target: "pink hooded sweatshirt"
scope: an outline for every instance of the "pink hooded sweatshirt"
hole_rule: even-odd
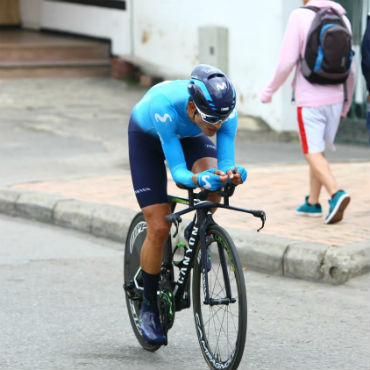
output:
[[[292,70],[296,67],[300,57],[304,55],[307,37],[310,27],[316,13],[310,10],[299,8],[291,13],[286,29],[281,49],[277,67],[274,75],[271,81],[265,89],[261,92],[260,98],[263,103],[268,103],[272,101],[272,96],[280,87],[285,82]],[[305,79],[302,74],[299,66],[297,75],[295,97],[297,107],[315,107],[340,103],[344,101],[344,89],[342,84],[336,85],[324,85],[312,84]],[[325,0],[311,0],[306,5],[321,7],[333,7],[342,15],[349,30],[351,30],[351,26],[348,19],[345,15],[346,11],[341,5],[333,1]],[[347,115],[351,103],[354,86],[354,67],[352,62],[351,72],[347,80],[347,102],[343,104],[342,116]]]

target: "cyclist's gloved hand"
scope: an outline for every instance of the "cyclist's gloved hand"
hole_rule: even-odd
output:
[[[228,181],[228,183],[234,183],[236,186],[239,182],[240,183],[238,179],[237,182],[236,184],[234,180],[233,182],[234,174],[240,174],[241,183],[244,183],[247,177],[247,171],[244,167],[240,166],[234,166],[234,167],[227,169],[226,172],[229,176]]]
[[[220,176],[215,174],[216,170],[216,169],[212,168],[214,169],[209,169],[205,171],[201,172],[197,174],[197,182],[199,186],[204,188],[208,190],[215,191],[223,187],[223,184],[220,179]]]

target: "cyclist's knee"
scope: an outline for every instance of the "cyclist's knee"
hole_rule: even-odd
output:
[[[167,238],[170,228],[171,224],[165,220],[165,216],[170,213],[170,208],[169,204],[154,204],[156,205],[149,206],[143,209],[144,216],[146,220],[147,224],[147,238],[156,244],[164,244]]]
[[[147,228],[147,236],[149,240],[154,242],[154,244],[164,244],[167,239],[170,230],[170,226],[171,225],[166,222],[153,222],[153,223],[149,225],[148,223]]]
[[[151,217],[151,218],[147,220],[147,235],[152,239],[162,240],[167,238],[168,234],[170,230],[171,224],[165,220],[165,216],[161,215],[160,217]]]

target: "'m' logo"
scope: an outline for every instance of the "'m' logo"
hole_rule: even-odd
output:
[[[224,82],[220,84],[218,83],[217,82],[216,87],[218,90],[222,90],[226,89],[227,86],[225,82]]]
[[[172,120],[171,116],[167,113],[166,112],[163,116],[159,115],[161,114],[155,113],[155,118],[158,123],[158,121],[165,122],[168,120],[171,122],[172,122]]]

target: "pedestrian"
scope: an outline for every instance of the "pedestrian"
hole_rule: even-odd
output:
[[[157,305],[158,280],[162,261],[163,248],[168,236],[170,225],[164,218],[171,212],[167,194],[167,178],[165,165],[166,161],[174,181],[191,188],[202,187],[212,191],[209,199],[215,201],[220,199],[214,191],[219,190],[227,181],[237,185],[245,181],[247,173],[243,167],[235,165],[235,145],[234,141],[237,127],[236,94],[233,86],[224,73],[214,67],[202,64],[195,67],[189,80],[165,81],[151,88],[133,109],[129,125],[129,154],[132,180],[135,194],[146,221],[147,233],[141,252],[141,270],[143,278],[144,296],[140,313],[141,328],[144,339],[151,343],[164,344],[166,340],[160,323]],[[217,146],[208,138],[217,135]]]
[[[324,186],[330,196],[329,203],[329,210],[324,223],[331,224],[342,220],[343,213],[350,200],[350,196],[345,191],[340,189],[324,154],[326,146],[335,151],[334,141],[340,120],[346,116],[350,107],[354,84],[354,72],[351,64],[353,53],[351,49],[351,26],[344,8],[336,2],[327,0],[303,0],[303,7],[294,10],[291,14],[286,28],[278,62],[273,78],[259,97],[264,104],[272,101],[272,96],[286,80],[291,72],[295,67],[296,72],[293,84],[293,92],[297,108],[297,113],[299,132],[303,153],[309,165],[309,194],[302,205],[297,208],[296,213],[300,215],[317,217],[322,215],[322,208],[319,202],[320,190]],[[345,53],[340,59],[330,60],[330,71],[335,68],[340,68],[340,75],[330,74],[325,71],[327,60],[322,57],[324,52],[334,44],[335,48],[329,51],[334,55]],[[320,36],[310,37],[313,31],[317,32],[319,23],[322,27]],[[316,51],[317,58],[313,60],[311,54]],[[325,17],[329,17],[330,21],[323,24]],[[322,44],[318,45],[317,41],[319,37]],[[332,28],[334,18],[337,24]],[[341,48],[336,48],[340,44]]]
[[[367,18],[367,26],[363,37],[362,44],[362,64],[361,62],[362,68],[362,72],[365,78],[367,87],[368,94],[367,99],[367,109],[366,124],[369,137],[369,144],[370,142],[370,13]]]

